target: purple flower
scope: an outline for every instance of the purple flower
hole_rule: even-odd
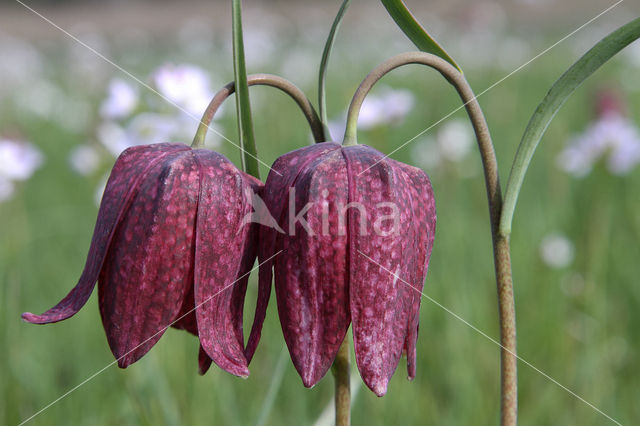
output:
[[[295,366],[307,388],[315,385],[328,371],[351,322],[357,364],[364,381],[378,396],[383,396],[403,352],[407,353],[409,378],[415,377],[416,349],[421,294],[433,243],[436,219],[433,192],[427,175],[418,169],[385,157],[379,152],[365,145],[344,147],[332,141],[299,149],[280,157],[275,163],[265,185],[264,200],[283,231],[261,225],[258,256],[261,263],[259,275],[260,283],[256,318],[263,318],[269,296],[273,270],[279,315],[285,339]],[[259,332],[254,329],[247,346],[248,353],[255,349]]]
[[[261,182],[240,171],[222,155],[208,150],[192,149],[186,145],[162,143],[132,147],[123,152],[116,161],[105,189],[85,267],[78,283],[62,301],[42,315],[24,313],[23,318],[28,322],[42,324],[60,321],[71,317],[87,302],[97,280],[100,312],[109,345],[121,368],[127,367],[148,352],[170,324],[199,335],[201,347],[200,360],[201,371],[206,371],[211,360],[230,373],[245,377],[249,373],[242,332],[242,312],[249,271],[255,259],[257,227],[243,225],[242,219],[252,210],[246,192],[261,190]]]

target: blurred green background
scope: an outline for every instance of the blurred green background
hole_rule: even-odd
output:
[[[187,144],[197,124],[114,67],[20,5],[4,1],[0,8],[0,139],[28,141],[41,152],[42,164],[28,180],[16,182],[12,196],[0,203],[0,424],[18,424],[86,380],[81,386],[29,422],[36,425],[329,424],[323,414],[332,398],[333,380],[329,374],[311,391],[304,388],[284,349],[273,294],[260,347],[245,381],[214,368],[202,378],[197,373],[197,341],[191,334],[171,329],[142,360],[122,371],[113,362],[102,328],[95,295],[74,318],[50,326],[33,326],[20,321],[22,311],[42,312],[57,303],[75,284],[85,260],[97,212],[96,193],[114,161],[105,128],[114,123],[126,132],[135,116],[162,113],[135,134],[153,138],[164,117]],[[536,154],[521,195],[513,226],[512,251],[520,356],[621,423],[634,424],[640,420],[640,286],[637,278],[640,272],[640,169],[613,175],[602,160],[580,179],[558,168],[558,156],[570,139],[594,122],[594,94],[606,88],[618,94],[630,123],[640,123],[640,46],[636,42],[588,81],[559,112]],[[486,198],[478,154],[461,110],[391,157],[425,168],[435,188],[438,216],[437,235],[424,293],[497,340],[497,309]],[[152,87],[159,89],[158,68],[188,63],[205,72],[214,91],[232,78],[229,3],[191,2],[76,2],[66,5],[35,3],[41,13]],[[384,398],[378,398],[355,379],[352,417],[354,424],[497,424],[499,419],[499,347],[430,301],[422,299],[417,378],[408,383],[403,359]],[[418,17],[464,69],[468,80],[478,94],[613,3],[608,1],[495,1],[407,2]],[[248,72],[274,72],[292,79],[315,101],[315,80],[323,44],[339,1],[295,2],[244,2]],[[534,108],[561,73],[603,35],[640,14],[639,5],[626,2],[482,95],[479,100],[492,131],[504,184],[520,137]],[[393,54],[413,49],[377,2],[354,1],[337,40],[328,78],[328,112],[337,129],[358,81],[376,64]],[[400,114],[388,123],[381,119],[360,132],[360,141],[388,153],[461,105],[454,91],[434,72],[411,65],[384,78],[372,96],[401,92]],[[609,420],[522,362],[519,366],[520,424],[525,425],[568,424],[608,424]],[[280,155],[311,142],[306,123],[289,98],[268,88],[251,88],[259,157],[269,165]],[[105,117],[104,106],[114,77],[136,88],[137,107],[118,119]],[[215,129],[235,142],[237,135],[232,98],[215,122]],[[238,151],[230,144],[212,134],[208,144],[239,164]],[[256,283],[252,276],[245,322],[251,323]],[[90,156],[73,155],[78,146],[89,147]],[[452,141],[460,144],[453,154],[442,146]]]

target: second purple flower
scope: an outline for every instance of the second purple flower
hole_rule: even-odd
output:
[[[428,176],[419,169],[388,158],[376,150],[364,145],[348,146],[327,142],[299,149],[280,157],[275,163],[265,185],[264,201],[280,228],[261,226],[259,247],[260,289],[257,318],[263,317],[269,296],[273,268],[279,315],[284,336],[294,364],[306,387],[310,387],[317,383],[328,371],[351,323],[357,364],[366,385],[379,396],[383,396],[404,350],[407,356],[409,378],[415,377],[416,349],[421,293],[433,244],[436,220],[433,192]],[[248,352],[257,342],[250,338]]]

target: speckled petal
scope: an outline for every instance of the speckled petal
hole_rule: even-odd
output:
[[[242,173],[230,162],[220,154],[204,150],[194,150],[200,168],[201,186],[197,218],[194,282],[196,313],[200,342],[207,354],[218,366],[232,374],[245,377],[249,374],[241,332],[242,328],[242,307],[237,304],[237,295],[233,287],[238,284],[245,262],[245,252],[251,248],[247,236],[251,225],[243,224],[247,203],[245,189],[248,185]]]
[[[249,230],[248,234],[244,233],[238,238],[246,238],[248,244],[243,256],[241,272],[237,282],[233,287],[233,292],[231,305],[234,310],[236,333],[239,341],[243,341],[243,333],[242,322],[244,303],[250,272],[255,262],[257,251],[257,246],[258,228],[256,223],[246,224]],[[198,334],[194,292],[193,285],[191,285],[185,299],[177,320],[173,325],[174,328],[185,330],[197,336]],[[209,367],[212,361],[200,345],[199,366],[200,364],[200,374],[205,374]],[[260,193],[263,187],[262,183],[258,180],[251,176],[243,173],[245,179],[247,183],[255,193]],[[251,214],[251,205],[247,204],[245,214]],[[193,282],[193,277],[191,277],[189,282]]]
[[[176,320],[171,326],[177,329],[184,330],[192,334],[197,336],[198,334],[195,305],[195,299],[193,285],[193,268],[191,268],[190,275],[187,281],[190,283],[188,292],[185,296],[182,306]]]
[[[250,275],[253,269],[257,256],[259,240],[259,223],[252,221],[249,223],[245,220],[255,213],[252,204],[250,200],[256,197],[261,197],[264,189],[264,184],[257,179],[241,171],[243,177],[244,197],[244,204],[243,217],[245,221],[238,238],[241,238],[245,243],[243,250],[241,267],[237,277],[237,283],[233,286],[232,307],[234,310],[236,333],[239,342],[244,343],[243,320],[243,314],[247,288]],[[264,320],[264,314],[260,315],[254,313],[254,319],[253,323]],[[244,353],[248,365],[251,361],[251,357],[246,357],[247,350],[245,346]]]
[[[188,150],[188,146],[181,144],[154,144],[132,147],[123,152],[117,160],[113,168],[104,193],[98,214],[97,221],[83,272],[77,284],[64,299],[60,301],[57,305],[41,315],[36,315],[27,312],[22,315],[23,319],[32,323],[42,324],[60,321],[71,317],[85,304],[92,292],[103,264],[115,228],[137,193],[140,185],[151,169],[168,155],[175,152]]]
[[[407,334],[405,342],[405,349],[407,353],[407,370],[409,380],[414,379],[416,372],[416,346],[419,323],[419,312],[424,282],[427,273],[429,261],[434,242],[436,222],[436,214],[434,193],[428,176],[421,170],[412,166],[389,160],[395,167],[400,181],[404,181],[403,184],[409,193],[412,216],[411,225],[414,229],[415,245],[417,249],[415,266],[405,281],[414,288],[409,307],[410,311]]]
[[[283,255],[274,258],[275,284],[280,322],[294,365],[302,378],[304,385],[310,387],[316,384],[328,371],[344,338],[350,322],[348,305],[347,240],[345,221],[340,228],[339,216],[343,206],[347,205],[348,187],[345,160],[339,149],[324,154],[309,162],[299,174],[295,182],[295,209],[286,208],[280,225],[287,233],[278,235],[276,248],[283,250]],[[302,220],[293,219],[303,213]]]
[[[206,373],[209,369],[212,363],[212,359],[208,356],[205,350],[200,345],[198,357],[199,373],[201,375],[205,375]]]
[[[263,200],[271,215],[276,221],[280,220],[286,204],[288,195],[288,190],[293,184],[300,171],[311,161],[321,155],[340,148],[339,144],[331,142],[325,142],[298,149],[288,153],[278,158],[273,165],[266,182],[263,194]],[[270,297],[272,277],[273,257],[277,252],[274,247],[278,231],[272,227],[259,226],[259,242],[258,259],[260,264],[259,273],[259,287],[255,318],[245,352],[247,360],[251,360],[259,341],[268,303]]]
[[[124,368],[142,357],[157,341],[179,313],[190,285],[189,277],[193,262],[193,240],[197,199],[199,185],[198,172],[190,152],[169,155],[153,167],[140,185],[140,190],[117,228],[99,279],[99,306],[109,345],[120,367]]]
[[[407,196],[399,182],[393,166],[385,160],[383,155],[370,147],[360,145],[342,148],[347,164],[349,180],[349,202],[362,206],[367,216],[363,226],[361,221],[363,213],[356,208],[350,208],[348,213],[350,273],[350,303],[356,361],[362,377],[369,388],[380,397],[386,393],[388,383],[396,368],[404,346],[413,291],[397,278],[406,279],[414,267],[416,256],[415,238],[410,223],[412,219]],[[389,205],[395,205],[398,213],[392,216],[393,211]],[[392,219],[383,220],[385,216],[396,217],[397,223]],[[380,203],[389,203],[386,207]]]

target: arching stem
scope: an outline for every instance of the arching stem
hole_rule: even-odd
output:
[[[517,368],[516,345],[516,325],[509,243],[508,236],[500,236],[498,232],[503,199],[500,186],[496,156],[488,127],[485,118],[473,92],[463,75],[451,64],[437,56],[422,52],[408,52],[393,57],[379,65],[365,78],[356,91],[349,107],[346,130],[343,145],[357,145],[357,122],[360,109],[366,96],[377,81],[392,70],[407,64],[422,64],[436,69],[455,88],[463,102],[475,132],[482,160],[490,214],[495,269],[497,285],[501,342],[501,425],[515,425],[517,421]]]
[[[289,81],[279,76],[268,74],[254,74],[247,77],[249,86],[262,85],[270,86],[279,89],[291,97],[301,109],[309,124],[316,142],[325,142],[324,130],[323,126],[312,104],[299,88]],[[234,82],[230,82],[216,93],[214,97],[206,109],[204,113],[191,146],[195,148],[202,148],[204,144],[206,133],[217,111],[224,101],[235,92],[235,86]]]

